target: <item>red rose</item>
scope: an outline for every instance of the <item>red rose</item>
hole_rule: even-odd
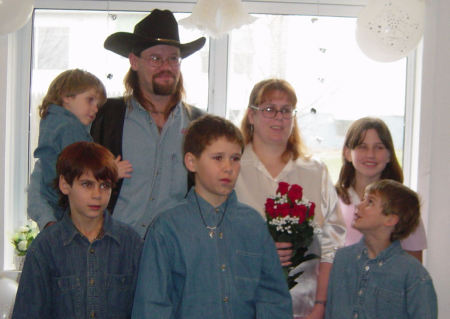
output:
[[[278,210],[277,208],[278,214],[279,216],[284,217],[288,216],[290,212],[290,205],[287,203],[283,203],[285,204],[278,205]]]
[[[275,206],[274,199],[270,198],[267,198],[265,205],[265,210],[268,215],[273,218],[276,217],[277,217],[277,215],[275,211],[274,204]]]
[[[293,209],[293,216],[297,217],[299,218],[299,222],[297,223],[302,224],[306,219],[307,207],[304,205],[295,205]]]
[[[310,202],[310,205],[308,213],[308,217],[312,217],[314,216],[315,208],[315,204],[314,202]]]
[[[285,182],[279,182],[279,184],[278,188],[276,192],[282,195],[283,195],[287,194],[289,186],[289,184]]]
[[[288,193],[288,197],[291,201],[293,203],[297,200],[301,200],[302,198],[302,187],[296,184],[293,184],[289,189]]]

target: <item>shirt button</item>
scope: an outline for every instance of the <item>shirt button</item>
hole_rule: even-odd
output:
[[[358,295],[361,296],[363,294],[363,290],[362,289],[358,291]]]
[[[220,212],[220,209],[219,208],[215,208],[215,212],[218,213]]]
[[[229,300],[229,298],[227,296],[223,298],[223,302],[227,303]]]
[[[365,270],[368,271],[370,270],[370,268],[367,264],[367,266],[365,266]]]
[[[91,278],[89,282],[92,287],[95,283],[95,282],[94,278]]]
[[[226,270],[226,265],[224,264],[222,265],[221,266],[221,270],[224,271]]]
[[[381,261],[378,263],[379,267],[383,266],[383,262]]]
[[[91,311],[90,316],[91,318],[95,318],[96,316],[96,315],[95,311]]]
[[[145,224],[141,224],[141,226],[145,228],[147,225]]]
[[[92,247],[89,251],[92,255],[95,251]]]
[[[356,318],[358,318],[358,313],[355,313],[353,317]]]

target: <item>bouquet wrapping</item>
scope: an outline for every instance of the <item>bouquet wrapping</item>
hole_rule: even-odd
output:
[[[296,280],[303,272],[300,271],[293,274],[289,273],[301,263],[318,257],[316,254],[310,254],[306,255],[309,245],[313,242],[314,233],[313,220],[314,217],[315,203],[307,200],[303,198],[303,191],[302,187],[296,184],[289,185],[287,182],[280,182],[274,198],[267,198],[265,205],[265,210],[268,228],[271,235],[275,242],[288,242],[292,243],[293,255],[291,259],[291,265],[283,268],[287,281],[289,290],[297,284]]]

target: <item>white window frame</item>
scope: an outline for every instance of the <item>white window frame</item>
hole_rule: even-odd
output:
[[[28,184],[29,168],[28,158],[29,148],[29,100],[31,65],[32,22],[30,21],[20,30],[6,36],[0,36],[0,68],[7,71],[0,74],[0,105],[5,105],[0,110],[0,164],[3,169],[0,170],[0,235],[0,270],[11,268],[12,252],[9,241],[13,229],[24,222],[26,209],[25,190]],[[368,1],[364,0],[252,0],[243,2],[249,13],[274,14],[295,14],[325,16],[355,17]],[[417,70],[420,62],[415,53],[408,55],[407,66],[404,148],[403,163],[406,184],[415,186],[417,163],[412,159],[417,158],[417,154],[413,154],[413,149],[417,149],[417,126],[419,114],[417,104],[420,99],[418,95]],[[150,11],[154,8],[167,9],[177,12],[191,12],[196,1],[190,0],[144,1],[68,0],[35,0],[35,9],[51,9],[131,11]],[[208,111],[214,114],[226,116],[228,42],[228,35],[217,39],[210,39]]]

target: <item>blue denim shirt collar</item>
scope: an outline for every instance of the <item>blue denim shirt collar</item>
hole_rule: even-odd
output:
[[[62,238],[63,246],[70,245],[74,239],[78,236],[82,236],[78,229],[74,225],[70,217],[70,211],[66,210],[63,218],[61,221],[62,225],[65,230],[62,234]],[[112,218],[106,209],[103,213],[104,218],[104,222],[103,226],[104,236],[109,236],[120,246],[121,242],[119,237],[113,232],[112,228],[112,224],[111,220]]]
[[[130,106],[130,110],[137,110],[138,112],[142,112],[147,113],[148,111],[135,99],[137,98],[132,97],[130,101],[131,101]],[[169,116],[174,117],[179,116],[181,111],[181,101],[176,104],[176,105],[172,110],[169,115]]]
[[[379,262],[384,262],[393,256],[399,254],[402,250],[401,246],[400,241],[397,240],[393,242],[386,249],[379,253],[377,257],[373,259],[374,261]],[[357,259],[360,259],[363,255],[365,259],[370,259],[368,255],[368,250],[366,246],[364,241],[364,237],[355,245],[357,245],[359,253],[357,255]]]
[[[81,123],[81,122],[76,116],[76,115],[71,112],[63,107],[55,104],[51,104],[48,109],[48,113],[52,113],[59,116],[66,116],[75,119],[80,122],[81,126],[82,124],[88,131],[89,126],[87,126]]]

